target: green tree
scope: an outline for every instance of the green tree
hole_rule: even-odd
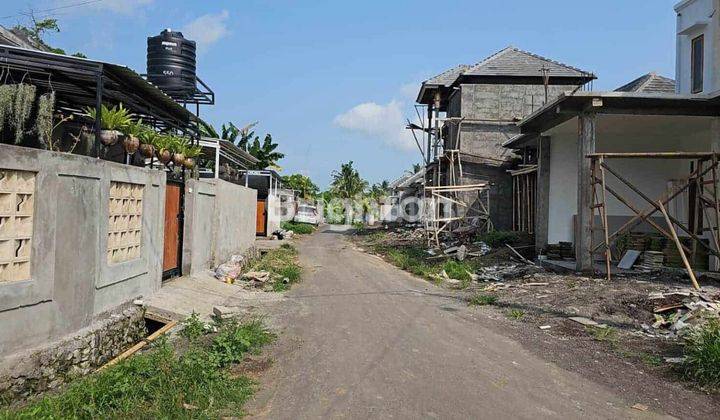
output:
[[[354,198],[362,194],[368,186],[368,182],[361,178],[359,173],[353,166],[353,160],[345,164],[341,164],[341,167],[339,171],[333,171],[331,175],[332,176],[331,191],[337,196],[344,199]]]
[[[377,183],[372,185],[369,190],[368,193],[369,198],[376,200],[382,199],[388,195],[388,186],[389,184],[386,180],[381,183]]]
[[[259,137],[255,136],[254,140],[247,150],[250,154],[259,160],[258,165],[257,163],[255,169],[264,169],[273,166],[277,166],[277,161],[286,156],[282,153],[274,151],[278,147],[278,143],[273,143],[271,134],[267,134],[261,144]]]
[[[66,55],[65,50],[53,47],[47,44],[44,39],[44,35],[49,32],[53,32],[58,33],[60,30],[57,19],[48,18],[39,20],[36,17],[32,9],[25,14],[30,19],[30,25],[28,26],[17,24],[14,29],[23,33],[39,47],[44,47],[54,53]],[[77,52],[71,56],[86,58],[86,56],[79,52]]]
[[[291,175],[282,177],[282,181],[285,187],[299,191],[302,198],[307,199],[311,199],[316,198],[319,193],[319,189],[317,185],[313,183],[309,177],[299,174],[293,174]]]

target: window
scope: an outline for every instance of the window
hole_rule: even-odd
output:
[[[703,91],[704,43],[704,36],[700,35],[692,40],[691,49],[691,83],[692,93],[699,93]]]

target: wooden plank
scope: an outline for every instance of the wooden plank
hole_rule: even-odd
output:
[[[266,228],[266,199],[258,199],[257,202],[256,227],[256,235],[267,235]]]
[[[688,261],[680,241],[675,230],[673,225],[665,208],[662,202],[658,201],[659,206],[662,213],[665,218],[667,224],[682,260],[695,289],[700,291],[700,287],[698,283],[694,273]]]

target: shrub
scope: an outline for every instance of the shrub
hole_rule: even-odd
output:
[[[228,322],[220,331],[214,339],[211,347],[211,351],[213,358],[220,367],[241,361],[245,353],[250,352],[256,352],[259,348],[268,343],[274,338],[274,335],[266,329],[260,320],[253,321],[241,324],[235,321]]]
[[[523,318],[525,315],[524,311],[519,309],[511,309],[507,314],[508,318],[515,320],[519,320]]]
[[[282,229],[292,231],[296,234],[310,234],[314,232],[315,226],[305,223],[301,223],[290,221],[285,221],[281,223]]]
[[[683,376],[687,379],[695,381],[704,386],[715,388],[720,387],[720,320],[713,319],[694,331],[687,337],[684,349],[685,360],[681,366]]]

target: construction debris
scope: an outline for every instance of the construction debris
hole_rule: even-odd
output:
[[[707,319],[720,318],[720,293],[711,295],[690,289],[665,292],[655,292],[649,294],[648,299],[656,303],[654,314],[655,322],[650,326],[646,324],[641,325],[645,333],[654,336],[663,336],[668,337],[683,336],[693,327],[703,324]]]

